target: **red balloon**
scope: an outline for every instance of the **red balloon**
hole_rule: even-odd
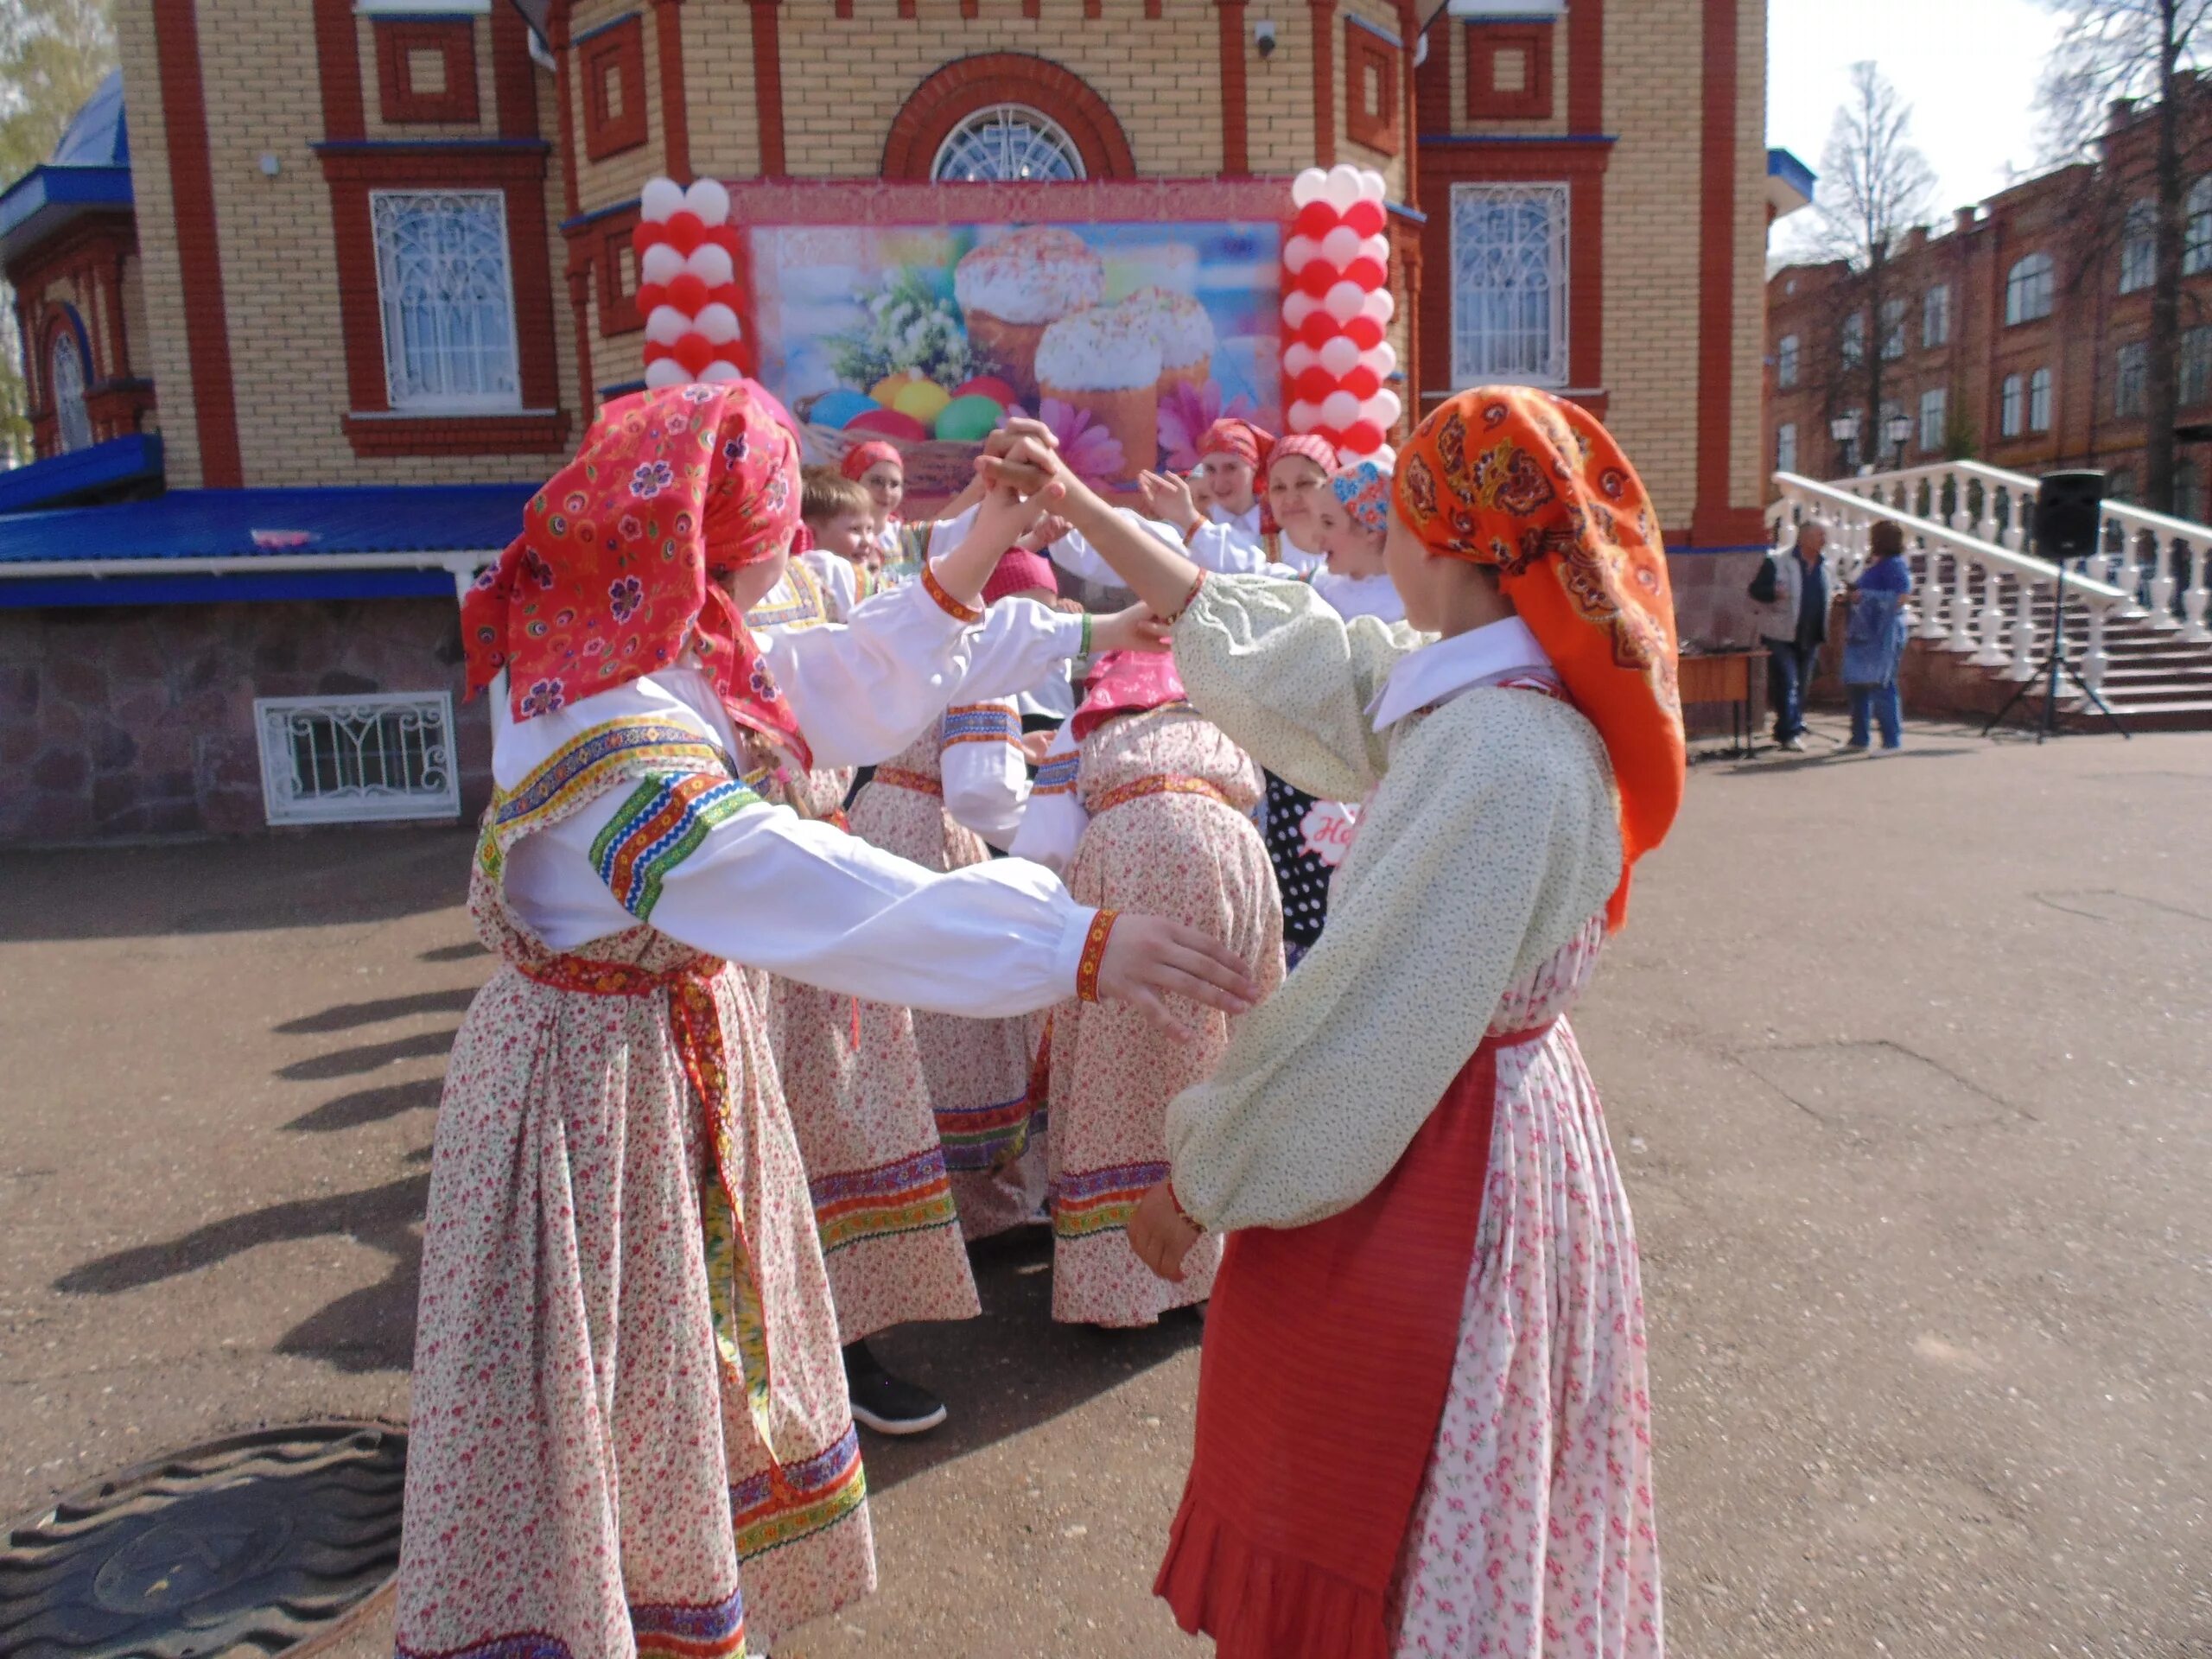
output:
[[[1345,270],[1344,277],[1370,293],[1387,286],[1388,273],[1382,263],[1369,257],[1362,257],[1354,259]]]
[[[684,334],[676,344],[672,354],[696,379],[715,359],[714,346],[704,335],[695,332]]]
[[[1321,437],[1333,448],[1342,448],[1344,442],[1344,434],[1338,429],[1324,425],[1312,429],[1312,435]]]
[[[1338,279],[1338,273],[1327,259],[1317,257],[1307,264],[1294,280],[1296,287],[1317,300],[1324,297]]]
[[[1342,436],[1341,446],[1357,454],[1370,454],[1382,445],[1385,435],[1375,423],[1363,420],[1346,429]]]
[[[1386,211],[1381,202],[1363,199],[1346,211],[1342,221],[1363,238],[1382,234],[1387,222]]]
[[[743,343],[740,340],[733,340],[715,346],[715,359],[742,368]]]
[[[1341,389],[1363,402],[1375,396],[1380,388],[1380,378],[1374,368],[1363,363],[1356,365],[1340,382]]]
[[[632,238],[633,248],[641,255],[645,251],[667,240],[665,224],[654,221],[641,221],[633,228]]]
[[[725,304],[734,311],[741,311],[741,292],[738,285],[734,282],[715,286],[708,291],[707,302]]]
[[[1336,380],[1325,368],[1316,365],[1308,367],[1295,378],[1294,386],[1298,396],[1306,401],[1318,404],[1337,389]]]
[[[1318,241],[1341,223],[1338,211],[1325,200],[1313,201],[1299,211],[1294,221],[1294,232]]]
[[[709,302],[708,285],[697,276],[687,271],[667,283],[667,302],[685,315],[696,318]]]
[[[1308,346],[1317,350],[1344,330],[1336,319],[1323,309],[1317,308],[1296,331],[1299,338]]]
[[[1363,351],[1373,350],[1382,343],[1384,336],[1383,326],[1373,317],[1363,313],[1353,318],[1343,327],[1342,332]]]
[[[649,317],[652,311],[668,302],[667,291],[664,284],[641,283],[635,294],[635,306],[639,315]]]
[[[737,227],[732,225],[723,224],[709,227],[707,232],[707,242],[722,248],[735,258],[741,251],[740,238]]]
[[[665,240],[687,257],[706,239],[706,230],[702,220],[695,213],[684,209],[674,214],[665,223]]]
[[[644,348],[644,361],[648,365],[670,359],[673,354],[672,348],[667,345],[648,340]]]

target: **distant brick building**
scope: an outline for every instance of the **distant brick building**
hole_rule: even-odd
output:
[[[1773,468],[1827,479],[1853,463],[1894,467],[1898,454],[1878,432],[1900,410],[1912,423],[1903,460],[1910,467],[1959,453],[2027,474],[2078,466],[2107,469],[2113,495],[2133,499],[2143,480],[2145,395],[2154,251],[2145,219],[2153,136],[2147,111],[2116,108],[2098,161],[2053,170],[1957,213],[1948,227],[1913,232],[1892,266],[1894,302],[1886,325],[1839,300],[1848,289],[1841,266],[1789,266],[1768,279],[1766,459]],[[2183,423],[2212,420],[2212,170],[2191,178],[2185,239],[2183,326],[2178,366]],[[2208,512],[2203,447],[2184,444],[2179,454],[2177,505],[2183,517],[2202,520]],[[1884,418],[1870,422],[1860,353],[1879,347],[1886,359]],[[1844,415],[1859,419],[1860,435],[1848,457],[1830,429]],[[2212,109],[2194,108],[2195,151],[2212,138]]]

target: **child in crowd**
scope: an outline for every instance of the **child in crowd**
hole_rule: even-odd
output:
[[[1018,854],[1033,846],[1081,901],[1135,905],[1179,916],[1228,943],[1268,990],[1281,978],[1281,906],[1263,844],[1249,817],[1261,793],[1260,772],[1247,756],[1186,702],[1171,658],[1124,654],[1101,658],[1081,707],[1047,757],[1048,771],[1074,762],[1071,789],[1055,775],[1049,813],[1014,839]],[[1172,1040],[1140,1033],[1128,1020],[1071,1002],[1053,1011],[1048,1041],[1050,1206],[1054,1233],[1053,1319],[1116,1327],[1153,1325],[1166,1310],[1205,1300],[1211,1293],[1218,1241],[1199,1243],[1181,1280],[1172,1285],[1149,1273],[1131,1249],[1125,1228],[1137,1201],[1166,1174],[1166,1115],[1169,1101],[1210,1074],[1229,1044],[1229,1022],[1197,1008],[1185,1032]]]
[[[798,556],[822,587],[830,621],[844,622],[856,605],[878,592],[877,569],[881,563],[872,544],[874,501],[865,486],[831,467],[810,467],[804,475],[800,518],[811,543]]]
[[[1229,1231],[1204,1339],[1193,1466],[1158,1586],[1186,1630],[1212,1632],[1224,1659],[1356,1659],[1488,1653],[1654,1659],[1663,1650],[1643,1315],[1634,1232],[1599,1104],[1565,1018],[1626,913],[1631,867],[1665,836],[1682,797],[1684,755],[1668,573],[1651,501],[1611,435],[1586,410],[1540,391],[1507,386],[1459,394],[1422,422],[1395,464],[1384,557],[1411,626],[1338,616],[1306,585],[1208,573],[1123,523],[1033,439],[1018,440],[1001,478],[1034,466],[1065,492],[1060,511],[1155,610],[1174,618],[1175,655],[1196,707],[1277,772],[1323,798],[1367,800],[1357,843],[1336,877],[1328,928],[1297,973],[1237,1030],[1212,1075],[1174,1102],[1166,1123],[1170,1172],[1130,1216],[1130,1246],[1171,1283],[1187,1278],[1195,1250]]]
[[[873,440],[855,445],[847,451],[840,467],[843,476],[864,487],[870,501],[869,546],[875,566],[899,562],[906,556],[899,512],[906,489],[902,454],[892,443],[880,440]]]
[[[537,1649],[589,1659],[675,1650],[702,1659],[763,1651],[787,1631],[864,1593],[874,1582],[869,1522],[811,1206],[745,963],[869,996],[980,1014],[1015,1015],[1081,990],[1161,1009],[1169,993],[1242,1011],[1252,988],[1225,949],[1169,921],[1085,911],[1044,872],[1010,861],[936,876],[766,804],[738,774],[804,745],[801,720],[853,693],[874,647],[859,636],[766,651],[741,620],[785,560],[798,509],[797,442],[756,387],[744,382],[648,391],[605,405],[576,457],[528,505],[523,534],[464,600],[470,687],[495,686],[493,799],[473,873],[471,912],[502,965],[471,1005],[446,1072],[425,1228],[395,1645],[402,1656]],[[912,604],[880,622],[929,661],[908,690],[941,700],[964,667],[979,589],[998,552],[1034,515],[999,494]]]

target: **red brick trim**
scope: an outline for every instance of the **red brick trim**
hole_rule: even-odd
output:
[[[339,294],[347,367],[348,435],[358,454],[543,453],[544,432],[556,423],[564,434],[554,340],[556,319],[543,184],[548,154],[543,144],[425,143],[322,148],[318,153],[331,192]],[[539,415],[357,420],[389,409],[370,194],[373,188],[498,188],[505,197],[514,300],[521,403]]]
[[[1084,8],[1083,16],[1087,20],[1098,20],[1103,15],[1103,0],[1084,0]]]
[[[1022,0],[1022,15],[1026,20],[1037,20],[1041,16],[1040,0]]]
[[[938,184],[918,179],[728,180],[734,221],[741,226],[973,226],[976,225],[1286,221],[1294,214],[1287,175],[1228,179],[1211,175],[1195,178],[1091,179],[1077,181]],[[741,259],[740,286],[746,281]]]
[[[496,121],[500,137],[512,139],[534,139],[540,136],[535,67],[530,54],[530,28],[514,5],[494,5],[490,21]]]
[[[649,130],[642,16],[633,15],[594,33],[575,48],[582,79],[584,150],[588,160],[599,162],[645,144]]]
[[[960,14],[964,20],[973,20],[980,16],[979,0],[959,0]]]
[[[917,16],[917,0],[898,0],[898,16],[902,20],[914,20]]]
[[[381,117],[389,124],[475,124],[480,119],[474,23],[472,20],[380,19],[373,22]],[[442,59],[445,82],[442,91],[416,90],[412,79],[412,56],[418,52],[435,53]]]
[[[1159,20],[1163,15],[1162,0],[1145,0],[1144,8],[1144,16],[1148,20]],[[906,3],[907,0],[902,0],[902,3]]]
[[[779,0],[750,0],[755,98],[761,173],[764,176],[779,177],[786,175],[784,104],[781,86]]]
[[[1567,79],[1568,129],[1574,135],[1591,136],[1605,132],[1605,0],[1578,0],[1568,10],[1567,25],[1568,74]]]
[[[1249,175],[1248,111],[1245,31],[1245,0],[1216,0],[1218,14],[1218,46],[1221,88],[1222,147],[1222,172],[1228,176]]]
[[[1696,489],[1691,529],[1698,545],[1722,545],[1732,524],[1730,493],[1735,267],[1735,172],[1737,134],[1738,0],[1704,0],[1704,71],[1701,114]]]
[[[1399,148],[1400,84],[1399,51],[1348,14],[1344,22],[1346,135],[1351,140],[1387,155],[1395,155]],[[1371,81],[1375,95],[1371,103],[1368,96]]]
[[[1479,120],[1548,119],[1552,114],[1554,99],[1553,52],[1554,23],[1543,22],[1516,23],[1471,22],[1463,26],[1465,56],[1465,111],[1468,118]],[[1526,67],[1523,87],[1518,92],[1499,91],[1495,85],[1498,56],[1511,50],[1522,53]]]
[[[365,116],[353,0],[315,0],[314,18],[325,138],[335,141],[359,140],[366,136]]]
[[[881,175],[887,179],[926,181],[942,143],[962,119],[991,105],[1011,102],[1041,109],[1057,120],[1077,146],[1089,179],[1125,179],[1135,176],[1133,156],[1124,131],[1109,105],[1079,77],[1044,58],[1020,54],[993,53],[956,60],[924,80],[894,117],[886,148]]]
[[[1407,352],[1402,368],[1404,381],[1399,389],[1403,404],[1400,430],[1388,435],[1395,446],[1425,412],[1419,399],[1424,364],[1422,227],[1412,219],[1393,213],[1388,221],[1392,283],[1407,331]]]
[[[1335,39],[1335,0],[1309,0],[1314,106],[1314,164],[1325,168],[1333,166],[1337,159],[1336,147],[1334,42]]]
[[[632,235],[641,215],[634,204],[624,209],[596,215],[585,224],[564,228],[570,251],[566,270],[572,281],[580,271],[593,276],[599,315],[598,334],[605,339],[638,332],[645,322],[636,306],[634,281],[625,282],[626,257],[631,253]]]
[[[654,0],[657,54],[663,115],[664,166],[667,175],[680,181],[690,183],[692,172],[689,145],[688,106],[684,73],[682,0]]]
[[[194,325],[186,334],[192,383],[189,392],[200,453],[202,483],[208,487],[243,487],[244,480],[223,276],[222,251],[217,222],[197,27],[196,0],[172,0],[152,10],[183,302]]]
[[[557,132],[563,177],[563,218],[573,219],[580,213],[580,202],[569,26],[570,0],[552,0],[548,17],[549,47],[555,59],[557,112]]]

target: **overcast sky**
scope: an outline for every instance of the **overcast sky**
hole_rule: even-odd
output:
[[[1836,110],[1847,96],[1850,65],[1872,58],[1913,108],[1912,132],[1938,176],[1938,216],[2001,189],[2008,181],[2007,166],[2024,172],[2035,167],[2038,146],[2033,104],[2043,62],[2056,31],[2052,12],[2037,0],[1769,0],[1768,143],[1789,149],[1817,172]],[[1808,211],[1776,226],[1774,243],[1778,251],[1812,218]]]

